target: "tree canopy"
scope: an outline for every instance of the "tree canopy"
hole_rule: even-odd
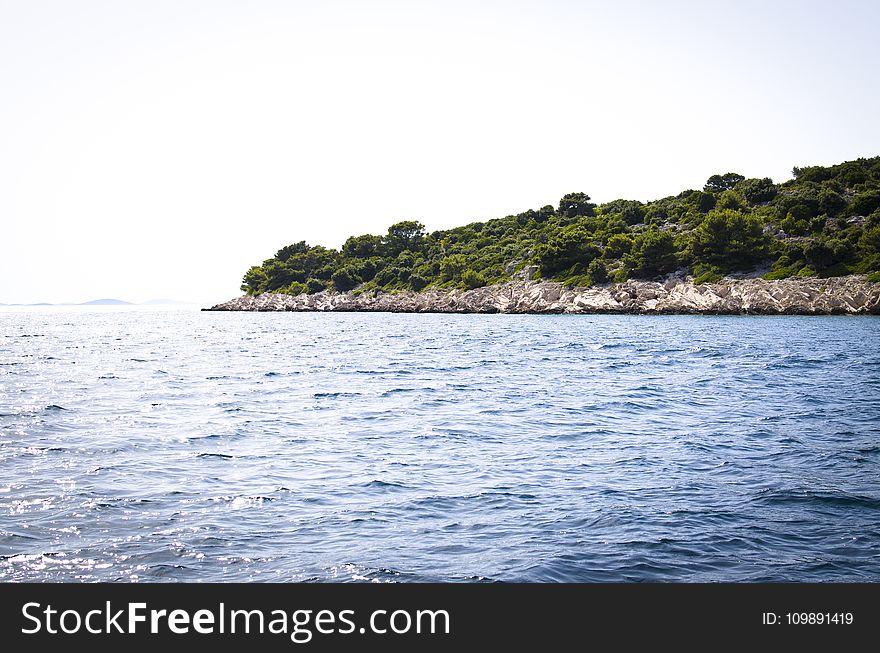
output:
[[[713,193],[720,193],[724,191],[732,190],[738,184],[746,179],[742,174],[728,172],[722,175],[717,174],[710,177],[704,186],[703,191]]]
[[[678,270],[704,280],[720,278],[723,274],[759,270],[768,279],[792,276],[831,276],[855,273],[880,273],[880,156],[828,166],[795,167],[793,179],[779,184],[768,178],[747,178],[737,172],[712,175],[701,190],[690,190],[649,202],[621,199],[598,205],[584,192],[567,193],[557,202],[516,214],[429,233],[420,221],[412,219],[393,223],[384,235],[365,234],[348,238],[340,250],[298,242],[280,248],[273,257],[246,270],[241,287],[246,293],[364,292],[478,287],[528,275],[578,285],[600,284],[634,278],[652,279]]]

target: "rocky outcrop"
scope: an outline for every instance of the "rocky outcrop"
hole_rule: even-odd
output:
[[[356,294],[328,292],[294,296],[265,293],[257,296],[243,296],[204,310],[221,311],[346,311],[450,313],[627,313],[650,314],[792,314],[815,315],[840,314],[880,314],[880,283],[869,282],[863,275],[827,279],[799,278],[771,281],[760,279],[725,280],[719,283],[695,285],[690,280],[673,278],[663,282],[632,281],[600,287],[582,288],[566,288],[561,283],[542,281],[517,281],[470,290],[432,290],[423,292],[367,293]]]

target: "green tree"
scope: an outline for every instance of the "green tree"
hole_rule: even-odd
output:
[[[880,207],[880,189],[868,190],[857,195],[849,205],[848,212],[851,215],[859,215],[866,216],[872,213]]]
[[[365,235],[349,237],[345,242],[342,249],[342,253],[347,257],[360,258],[369,258],[381,255],[383,246],[383,238],[374,235],[366,234]]]
[[[605,258],[612,259],[617,259],[621,258],[632,250],[633,244],[633,238],[628,234],[615,234],[610,237],[607,242],[604,254]]]
[[[392,267],[386,267],[377,272],[373,280],[378,287],[394,286],[399,282],[399,278],[397,275],[397,270]]]
[[[302,251],[291,254],[285,261],[271,260],[286,269],[287,283],[291,280],[304,281],[309,277],[328,279],[337,265],[339,255],[337,251],[320,246],[315,246]],[[272,277],[268,261],[263,266]]]
[[[655,228],[651,228],[644,232],[636,238],[632,252],[625,260],[633,275],[641,277],[652,277],[674,271],[678,265],[678,254],[672,234],[668,231],[661,231]]]
[[[793,221],[804,221],[805,223],[817,215],[808,204],[796,204],[787,211],[786,218]]]
[[[552,277],[566,271],[577,263],[585,267],[595,258],[601,255],[601,250],[592,242],[594,237],[580,226],[572,225],[564,229],[546,244],[539,247],[537,251],[537,258],[543,277]]]
[[[703,189],[705,192],[716,193],[720,193],[724,191],[731,190],[740,182],[744,181],[745,177],[737,173],[728,172],[723,175],[716,174],[709,177]]]
[[[462,273],[461,278],[462,282],[467,288],[472,289],[478,288],[486,285],[486,280],[483,275],[471,269],[467,269]]]
[[[781,221],[780,225],[785,234],[792,236],[802,236],[808,234],[810,229],[809,224],[805,219],[796,217],[796,215],[791,212]]]
[[[363,259],[359,259],[357,263],[354,265],[355,273],[362,281],[367,282],[373,279],[378,268],[376,264],[381,264],[381,259],[380,259],[373,257],[375,258]]]
[[[632,201],[627,203],[622,212],[621,215],[625,223],[630,226],[638,224],[644,221],[645,213],[644,205],[640,202],[636,201]]]
[[[745,201],[738,193],[732,190],[727,190],[722,192],[716,203],[716,209],[721,210],[729,209],[732,210],[741,210],[745,208]]]
[[[596,205],[590,202],[590,196],[581,192],[576,193],[570,193],[563,196],[559,203],[558,213],[566,217],[589,216],[593,216]]]
[[[860,247],[868,254],[880,252],[880,225],[875,225],[864,230],[859,242]]]
[[[597,258],[590,262],[587,268],[587,274],[593,284],[599,285],[606,283],[609,279],[609,272],[604,262],[601,259]]]
[[[387,246],[389,255],[395,257],[405,250],[415,251],[419,250],[423,242],[425,235],[425,227],[418,221],[409,220],[400,222],[389,227],[385,241]]]
[[[811,182],[804,182],[790,185],[781,191],[772,203],[776,210],[777,215],[781,218],[786,217],[792,208],[799,205],[804,207],[803,216],[797,219],[810,219],[819,214],[819,197],[821,188],[818,184]]]
[[[777,189],[771,178],[751,179],[746,179],[736,185],[736,190],[738,190],[749,204],[753,206],[773,200],[777,193]]]
[[[418,292],[425,288],[429,284],[429,280],[424,277],[417,274],[412,274],[409,279],[408,283],[410,287],[413,291]]]
[[[356,269],[351,266],[347,266],[335,271],[331,277],[334,287],[341,292],[346,292],[356,287],[361,281],[357,273]]]
[[[769,243],[767,235],[763,232],[763,225],[759,217],[732,210],[717,210],[709,213],[692,234],[692,246],[695,259],[700,262],[719,267],[724,270],[747,269],[767,256]]]
[[[830,267],[838,263],[842,263],[848,260],[854,253],[853,245],[847,241],[837,238],[813,238],[804,248],[804,255],[807,262],[816,270],[822,270]]]
[[[537,210],[528,210],[514,217],[518,225],[523,226],[527,225],[531,220],[538,224],[545,223],[556,214],[556,209],[551,205],[547,205]],[[588,196],[586,200],[590,200]]]
[[[847,208],[847,201],[840,193],[828,188],[823,188],[818,194],[819,211],[831,217],[835,217],[841,214]]]
[[[687,200],[688,203],[701,213],[706,213],[715,207],[717,199],[713,193],[697,191],[693,191],[690,195]]]
[[[834,176],[832,172],[829,168],[818,166],[811,166],[807,167],[794,167],[792,173],[796,180],[800,182],[810,182],[819,183],[830,179]]]
[[[295,281],[293,281],[286,287],[282,289],[282,293],[294,296],[307,292],[307,288],[306,284]]]
[[[268,284],[268,278],[265,272],[261,266],[252,266],[244,275],[242,284],[240,290],[250,295],[255,295],[264,292]]]
[[[867,182],[869,178],[868,172],[857,162],[849,162],[836,167],[836,176],[844,186],[851,188],[854,186]]]
[[[265,262],[262,269],[267,279],[265,286],[266,291],[274,292],[287,285],[292,281],[297,280],[294,271],[290,269],[286,263],[275,259],[271,259]]]
[[[467,258],[462,254],[455,254],[444,258],[440,262],[440,274],[443,281],[457,281],[461,279],[461,275],[467,267]]]
[[[296,254],[308,252],[310,248],[306,241],[298,241],[300,242],[288,245],[282,248],[276,253],[275,258],[280,261],[286,261]]]

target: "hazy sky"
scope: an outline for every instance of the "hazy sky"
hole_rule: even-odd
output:
[[[786,180],[793,165],[828,164],[880,153],[880,38],[880,2],[600,2],[360,1],[88,1],[0,0],[0,302],[76,301],[112,296],[135,301],[165,296],[207,303],[236,297],[244,270],[298,239],[337,248],[349,234],[383,233],[392,222],[417,218],[434,230],[553,204],[566,192],[584,191],[600,202],[622,197],[648,200],[701,186],[710,174],[731,171]]]

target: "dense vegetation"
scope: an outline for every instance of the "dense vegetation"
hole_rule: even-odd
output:
[[[419,290],[432,287],[471,288],[502,282],[523,273],[580,286],[624,281],[629,278],[652,279],[677,270],[687,270],[698,283],[714,281],[731,272],[763,271],[765,279],[780,279],[792,276],[837,276],[858,273],[880,282],[880,156],[824,167],[793,168],[794,179],[776,185],[770,178],[748,179],[736,173],[713,175],[701,190],[690,190],[645,204],[623,198],[597,206],[585,193],[566,194],[555,207],[550,205],[509,216],[430,233],[417,220],[394,223],[385,235],[350,236],[340,251],[299,242],[282,248],[274,256],[246,272],[241,289],[250,294],[269,292],[296,294],[322,291]]]

